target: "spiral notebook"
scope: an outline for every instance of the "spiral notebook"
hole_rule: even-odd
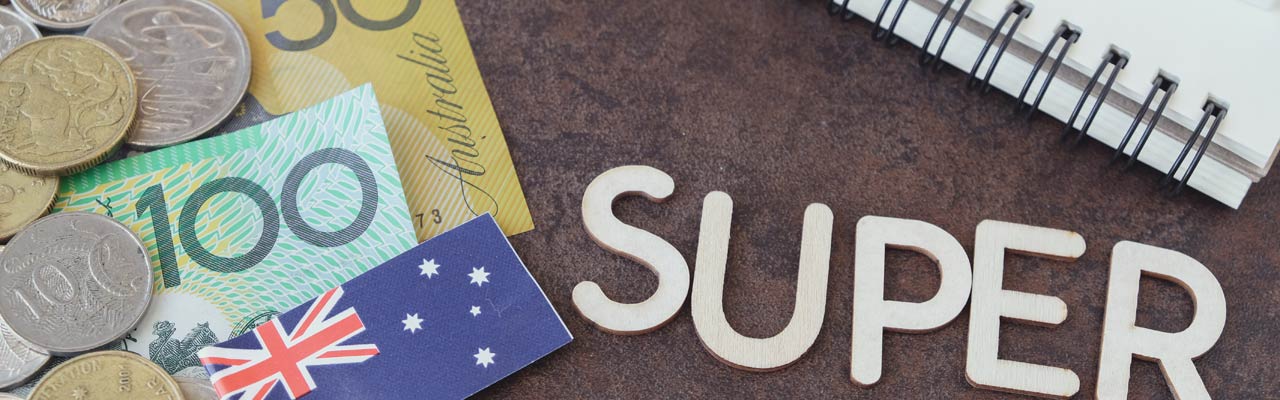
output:
[[[967,85],[982,90],[998,89],[1018,98],[1019,113],[1042,112],[1066,123],[1062,139],[1073,143],[1089,136],[1117,150],[1114,159],[1120,169],[1145,164],[1165,173],[1159,184],[1174,194],[1189,186],[1233,208],[1238,208],[1252,185],[1268,173],[1280,146],[1280,23],[1278,0],[951,0],[829,0],[828,11],[847,20],[860,16],[874,23],[873,37],[891,44],[903,40],[921,48],[919,62],[928,68],[940,67],[944,62],[969,73]]]

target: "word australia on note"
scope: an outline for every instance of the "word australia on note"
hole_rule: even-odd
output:
[[[251,82],[243,106],[226,125],[231,129],[252,125],[301,108],[369,81],[377,89],[394,156],[399,168],[412,220],[420,242],[484,213],[491,213],[508,236],[533,229],[533,223],[505,139],[475,60],[454,0],[359,1],[354,7],[351,0],[271,1],[211,0],[231,14],[246,33],[253,60]]]

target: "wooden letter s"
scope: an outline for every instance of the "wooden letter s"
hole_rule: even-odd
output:
[[[602,330],[610,333],[627,335],[642,334],[658,328],[673,319],[683,304],[689,291],[690,279],[688,264],[676,248],[654,234],[625,224],[617,219],[612,212],[612,204],[618,197],[635,194],[642,195],[655,202],[661,202],[673,193],[675,181],[661,170],[646,166],[621,166],[604,172],[589,184],[583,197],[582,212],[584,226],[589,235],[603,248],[645,265],[659,277],[658,289],[649,298],[639,303],[631,304],[618,303],[608,298],[595,282],[586,281],[575,286],[572,296],[575,309],[585,318]]]

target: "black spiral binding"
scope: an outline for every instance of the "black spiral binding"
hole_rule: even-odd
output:
[[[1178,86],[1178,82],[1161,74],[1153,80],[1152,87],[1126,133],[1117,147],[1111,162],[1113,163],[1119,160],[1132,135],[1142,120],[1157,93],[1161,91],[1165,93],[1157,107],[1147,127],[1140,138],[1123,169],[1127,170],[1133,166],[1153,130],[1160,120],[1169,100]]]
[[[1015,0],[1008,5],[1005,12],[992,31],[969,72],[966,83],[968,87],[973,88],[977,85],[976,75],[990,48],[1011,16],[1016,16],[993,58],[982,81],[982,93],[990,91],[990,79],[1000,60],[1007,48],[1012,38],[1016,33],[1022,21],[1029,17],[1033,8],[1028,4],[1024,4],[1019,0]]]
[[[949,11],[955,0],[947,0],[937,16],[920,50],[921,50],[918,60],[920,65],[923,67],[927,66],[942,58],[943,53],[953,33],[964,16],[972,0],[963,0],[939,46],[936,55],[931,55],[928,50],[931,42],[941,22]],[[933,65],[935,70],[940,69],[944,63],[939,62]]]
[[[1057,42],[1063,40],[1063,44],[1056,56],[1045,78],[1038,94],[1025,115],[1025,118],[1030,118],[1038,108],[1052,81],[1064,60],[1065,56],[1071,45],[1079,40],[1081,33],[1079,29],[1064,22],[1058,28],[1054,37],[1050,40],[1033,67],[1019,94],[1015,114],[1023,109],[1023,100],[1027,94],[1036,76]]]
[[[1213,139],[1221,121],[1226,117],[1227,108],[1213,100],[1208,100],[1202,108],[1204,112],[1195,130],[1189,138],[1170,169],[1160,181],[1160,187],[1165,187],[1171,183],[1175,174],[1191,148],[1197,141],[1208,120],[1212,116],[1214,120],[1208,132],[1188,167],[1187,171],[1170,193],[1174,195],[1179,194],[1188,182]]]
[[[828,11],[829,15],[834,16],[840,13],[842,21],[850,21],[857,15],[846,7],[850,0],[844,0],[840,1],[834,0],[830,0],[828,4]]]
[[[887,29],[881,28],[881,22],[888,8],[893,0],[885,0],[878,14],[873,26],[873,30],[872,34],[873,40],[883,40],[887,38],[886,43],[889,46],[896,44],[899,39],[893,32],[907,4],[911,0],[899,0],[901,1]]]
[[[1010,42],[1024,19],[1030,17],[1033,6],[1020,0],[1013,0],[988,37],[968,74],[966,86],[973,89],[981,81],[982,93],[989,92],[991,78]],[[1073,147],[1083,140],[1110,92],[1120,72],[1128,63],[1129,55],[1114,46],[1103,58],[1083,90],[1064,128],[1062,140],[1071,138],[1075,122],[1105,71],[1110,67],[1110,71],[1081,127],[1071,141]],[[1160,188],[1168,187],[1174,180],[1174,176],[1212,117],[1213,122],[1182,177],[1169,193],[1174,196],[1183,190],[1212,142],[1221,121],[1226,118],[1227,108],[1217,101],[1208,100],[1203,107],[1204,112],[1197,127],[1168,171],[1160,181]],[[1081,30],[1064,21],[1059,27],[1036,61],[1019,94],[1015,113],[1022,112],[1025,96],[1058,41],[1064,42],[1056,54],[1038,93],[1025,114],[1025,118],[1030,118],[1037,110],[1072,45],[1083,35]],[[1168,103],[1178,86],[1177,80],[1161,74],[1154,79],[1149,93],[1112,157],[1111,163],[1118,161],[1159,92],[1165,92],[1122,170],[1127,170],[1133,166],[1155,127],[1161,119]],[[946,0],[936,17],[920,49],[918,62],[921,67],[940,69],[945,63],[940,61],[953,33],[964,18],[972,0],[963,0],[954,14],[936,52],[931,54],[929,48],[942,22],[947,16],[956,0]],[[884,0],[875,20],[872,35],[874,41],[884,40],[890,47],[901,39],[893,34],[908,0],[901,0],[887,28],[882,28],[881,24],[893,0]],[[828,0],[827,12],[832,16],[839,15],[843,21],[852,20],[856,14],[847,8],[850,0]],[[982,79],[977,79],[978,72],[990,49],[1012,16],[1013,20]]]
[[[1062,135],[1062,139],[1066,140],[1074,129],[1074,124],[1093,89],[1108,66],[1112,66],[1111,71],[1085,121],[1072,142],[1073,146],[1078,144],[1086,135],[1091,125],[1109,93],[1119,73],[1127,65],[1128,56],[1118,49],[1112,48],[1102,60],[1082,92],[1081,96],[1067,122]]]

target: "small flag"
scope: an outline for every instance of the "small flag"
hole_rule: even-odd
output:
[[[491,216],[485,214],[417,246],[242,335],[201,350],[198,354],[222,400],[396,398],[463,398],[473,394],[570,342],[572,337]]]

